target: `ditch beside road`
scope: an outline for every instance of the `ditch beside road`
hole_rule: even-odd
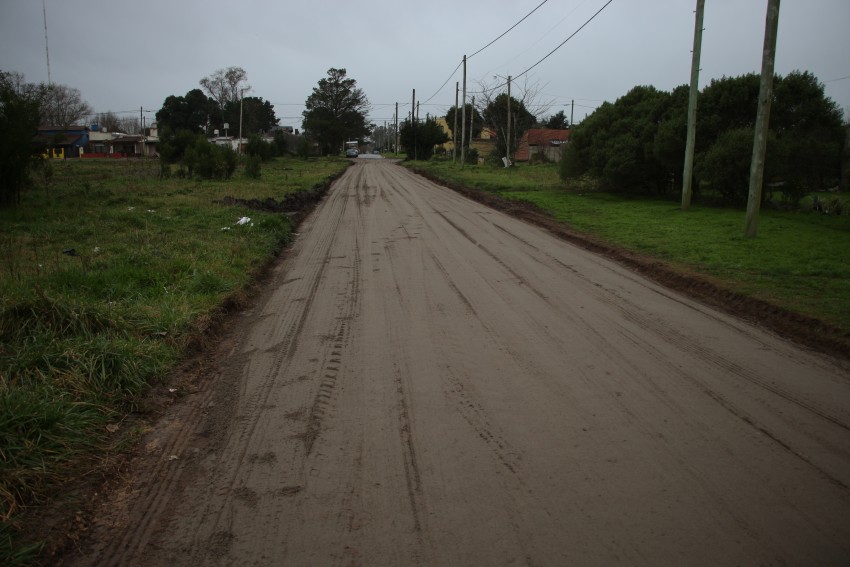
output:
[[[847,363],[811,352],[643,278],[621,266],[417,176],[388,160],[356,160],[302,225],[298,239],[286,253],[253,306],[243,312],[208,361],[209,374],[148,433],[127,482],[105,507],[74,565],[379,565],[842,564],[850,554],[850,384]]]

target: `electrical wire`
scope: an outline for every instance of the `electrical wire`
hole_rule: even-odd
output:
[[[526,74],[553,54],[577,34],[602,12],[609,5],[614,1],[612,0],[608,0],[603,6],[586,21],[575,31],[562,42],[542,58],[519,74],[512,77],[512,81],[526,75]],[[475,91],[471,94],[479,94],[488,93],[501,88],[508,84],[507,81],[489,89],[485,89],[481,91]]]
[[[463,63],[463,60],[461,60],[457,67],[453,71],[446,81],[441,85],[438,90],[421,104],[427,103],[441,92],[442,90],[454,76]]]
[[[612,0],[608,0],[605,4],[574,32],[545,56],[524,71],[514,77],[515,78],[522,77],[553,54],[577,34],[594,19],[609,5],[614,1]]]
[[[549,0],[544,0],[540,4],[518,21],[512,26],[485,46],[481,48],[471,55],[467,57],[467,61],[490,46],[501,38],[517,26],[531,15],[547,2]]]

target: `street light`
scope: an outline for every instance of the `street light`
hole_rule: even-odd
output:
[[[510,90],[511,76],[504,77],[499,75],[494,75],[494,78],[499,78],[506,79],[507,83],[507,122],[506,145],[505,167],[509,167],[511,164],[511,150],[510,146],[511,128],[511,97]]]

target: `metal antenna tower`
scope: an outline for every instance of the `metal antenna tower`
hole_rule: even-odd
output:
[[[48,85],[52,85],[51,77],[49,56],[48,39],[47,25],[46,10],[45,0],[42,0],[43,8],[44,34],[45,32],[45,48],[47,64],[48,81]]]

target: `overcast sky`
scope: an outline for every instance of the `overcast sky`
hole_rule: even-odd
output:
[[[245,68],[253,94],[273,103],[281,125],[300,127],[304,101],[330,67],[345,68],[372,103],[371,121],[378,124],[391,120],[398,101],[402,118],[409,111],[412,88],[421,102],[420,114],[443,114],[454,102],[454,81],[462,81],[461,69],[452,75],[464,55],[472,55],[529,13],[542,1],[470,0],[389,1],[155,0],[128,2],[117,0],[45,0],[51,81],[78,88],[95,111],[137,116],[142,106],[149,121],[168,95],[185,95],[203,77],[231,65]],[[667,90],[689,82],[696,0],[613,0],[596,18],[517,83],[538,87],[538,103],[552,103],[540,113],[548,115],[563,109],[568,115],[574,99],[576,123],[603,101],[614,101],[638,83]],[[783,75],[797,69],[813,72],[846,115],[850,110],[850,0],[784,0],[780,10],[776,71]],[[468,89],[479,90],[482,81],[496,87],[495,75],[520,75],[582,26],[608,0],[550,0],[505,36],[468,60]],[[715,78],[760,71],[767,0],[706,0],[700,83],[701,88]],[[22,72],[30,83],[48,81],[42,1],[36,0],[0,0],[0,70]]]

